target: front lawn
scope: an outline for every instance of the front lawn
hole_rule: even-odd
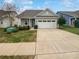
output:
[[[0,29],[0,43],[11,43],[24,42],[32,42],[36,41],[36,32],[38,31],[34,30],[25,30],[19,31],[14,33],[8,34],[6,32],[5,33],[3,29]]]
[[[69,32],[74,33],[79,35],[79,28],[71,27],[67,26],[63,26],[61,29]]]

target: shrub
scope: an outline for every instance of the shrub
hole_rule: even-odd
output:
[[[8,28],[9,28],[11,27],[6,27],[5,29],[4,27],[4,32],[6,32]]]
[[[17,28],[19,26],[15,25],[13,26]]]
[[[5,27],[5,32],[10,33],[17,32],[19,30],[15,27],[7,27],[6,29]]]
[[[24,26],[24,28],[23,26],[24,30],[29,30],[30,28],[30,26]]]
[[[19,30],[23,30],[23,26],[19,26],[18,28]]]
[[[30,28],[30,26],[19,26],[19,30],[29,30]]]
[[[34,29],[38,29],[38,25],[34,25]]]
[[[30,28],[30,26],[27,26],[26,29],[29,30]]]
[[[76,28],[79,28],[79,20],[75,20],[74,25]]]

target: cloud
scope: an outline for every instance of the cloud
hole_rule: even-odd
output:
[[[62,9],[67,10],[78,10],[79,8],[78,3],[79,5],[79,0],[59,0],[62,2],[59,2],[63,5]]]
[[[79,3],[79,0],[61,0],[61,3],[66,7],[73,7],[78,5],[75,3]]]
[[[13,0],[4,0],[4,2],[9,3],[13,3]]]
[[[34,7],[30,6],[23,6],[25,7],[21,8],[21,10],[32,9]]]
[[[33,0],[16,0],[16,2],[20,2],[20,4],[24,4],[25,5],[29,4],[33,4]]]
[[[42,8],[45,9],[47,8],[52,9],[54,1],[50,0],[45,0],[43,5]]]
[[[73,0],[61,0],[63,5],[66,7],[71,7],[73,4]]]
[[[16,0],[17,3],[18,1],[18,5],[20,9],[20,11],[24,11],[26,9],[32,9],[33,7],[33,2],[35,1],[31,0]],[[19,4],[19,2],[20,2],[20,3]]]
[[[28,9],[33,9],[33,7],[31,6],[23,6],[23,7],[19,9],[18,13],[20,13],[27,9],[30,10]]]
[[[27,9],[33,9],[32,3],[33,5],[33,0],[21,0],[21,4],[20,11],[21,12]]]
[[[33,4],[33,1],[29,0],[31,1],[21,2],[26,5],[29,4],[31,4],[29,5]]]
[[[33,4],[33,0],[4,0],[4,4],[5,2],[8,3],[16,3],[14,4],[18,3],[20,5],[32,5]]]

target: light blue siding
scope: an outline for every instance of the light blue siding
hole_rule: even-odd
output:
[[[66,22],[67,25],[71,26],[71,19],[74,18],[74,17],[63,14],[59,13],[56,14],[59,16],[63,16],[65,18]]]

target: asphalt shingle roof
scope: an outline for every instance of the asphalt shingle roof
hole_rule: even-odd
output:
[[[79,17],[79,10],[78,12],[74,11],[62,11],[58,12],[60,13],[71,16],[78,17]]]
[[[29,17],[33,17],[42,11],[44,10],[26,10],[19,15],[17,16],[20,17],[24,18]]]
[[[2,10],[0,10],[0,17],[6,14],[7,14],[7,12]]]
[[[57,16],[55,13],[48,9],[44,10],[26,10],[20,14],[19,13],[18,17],[23,18],[32,17],[36,16],[43,11],[48,11],[53,14],[51,15],[53,16]],[[41,16],[41,15],[40,14],[40,16]]]
[[[14,11],[8,11],[0,10],[0,17],[9,13],[15,13],[18,14]]]

